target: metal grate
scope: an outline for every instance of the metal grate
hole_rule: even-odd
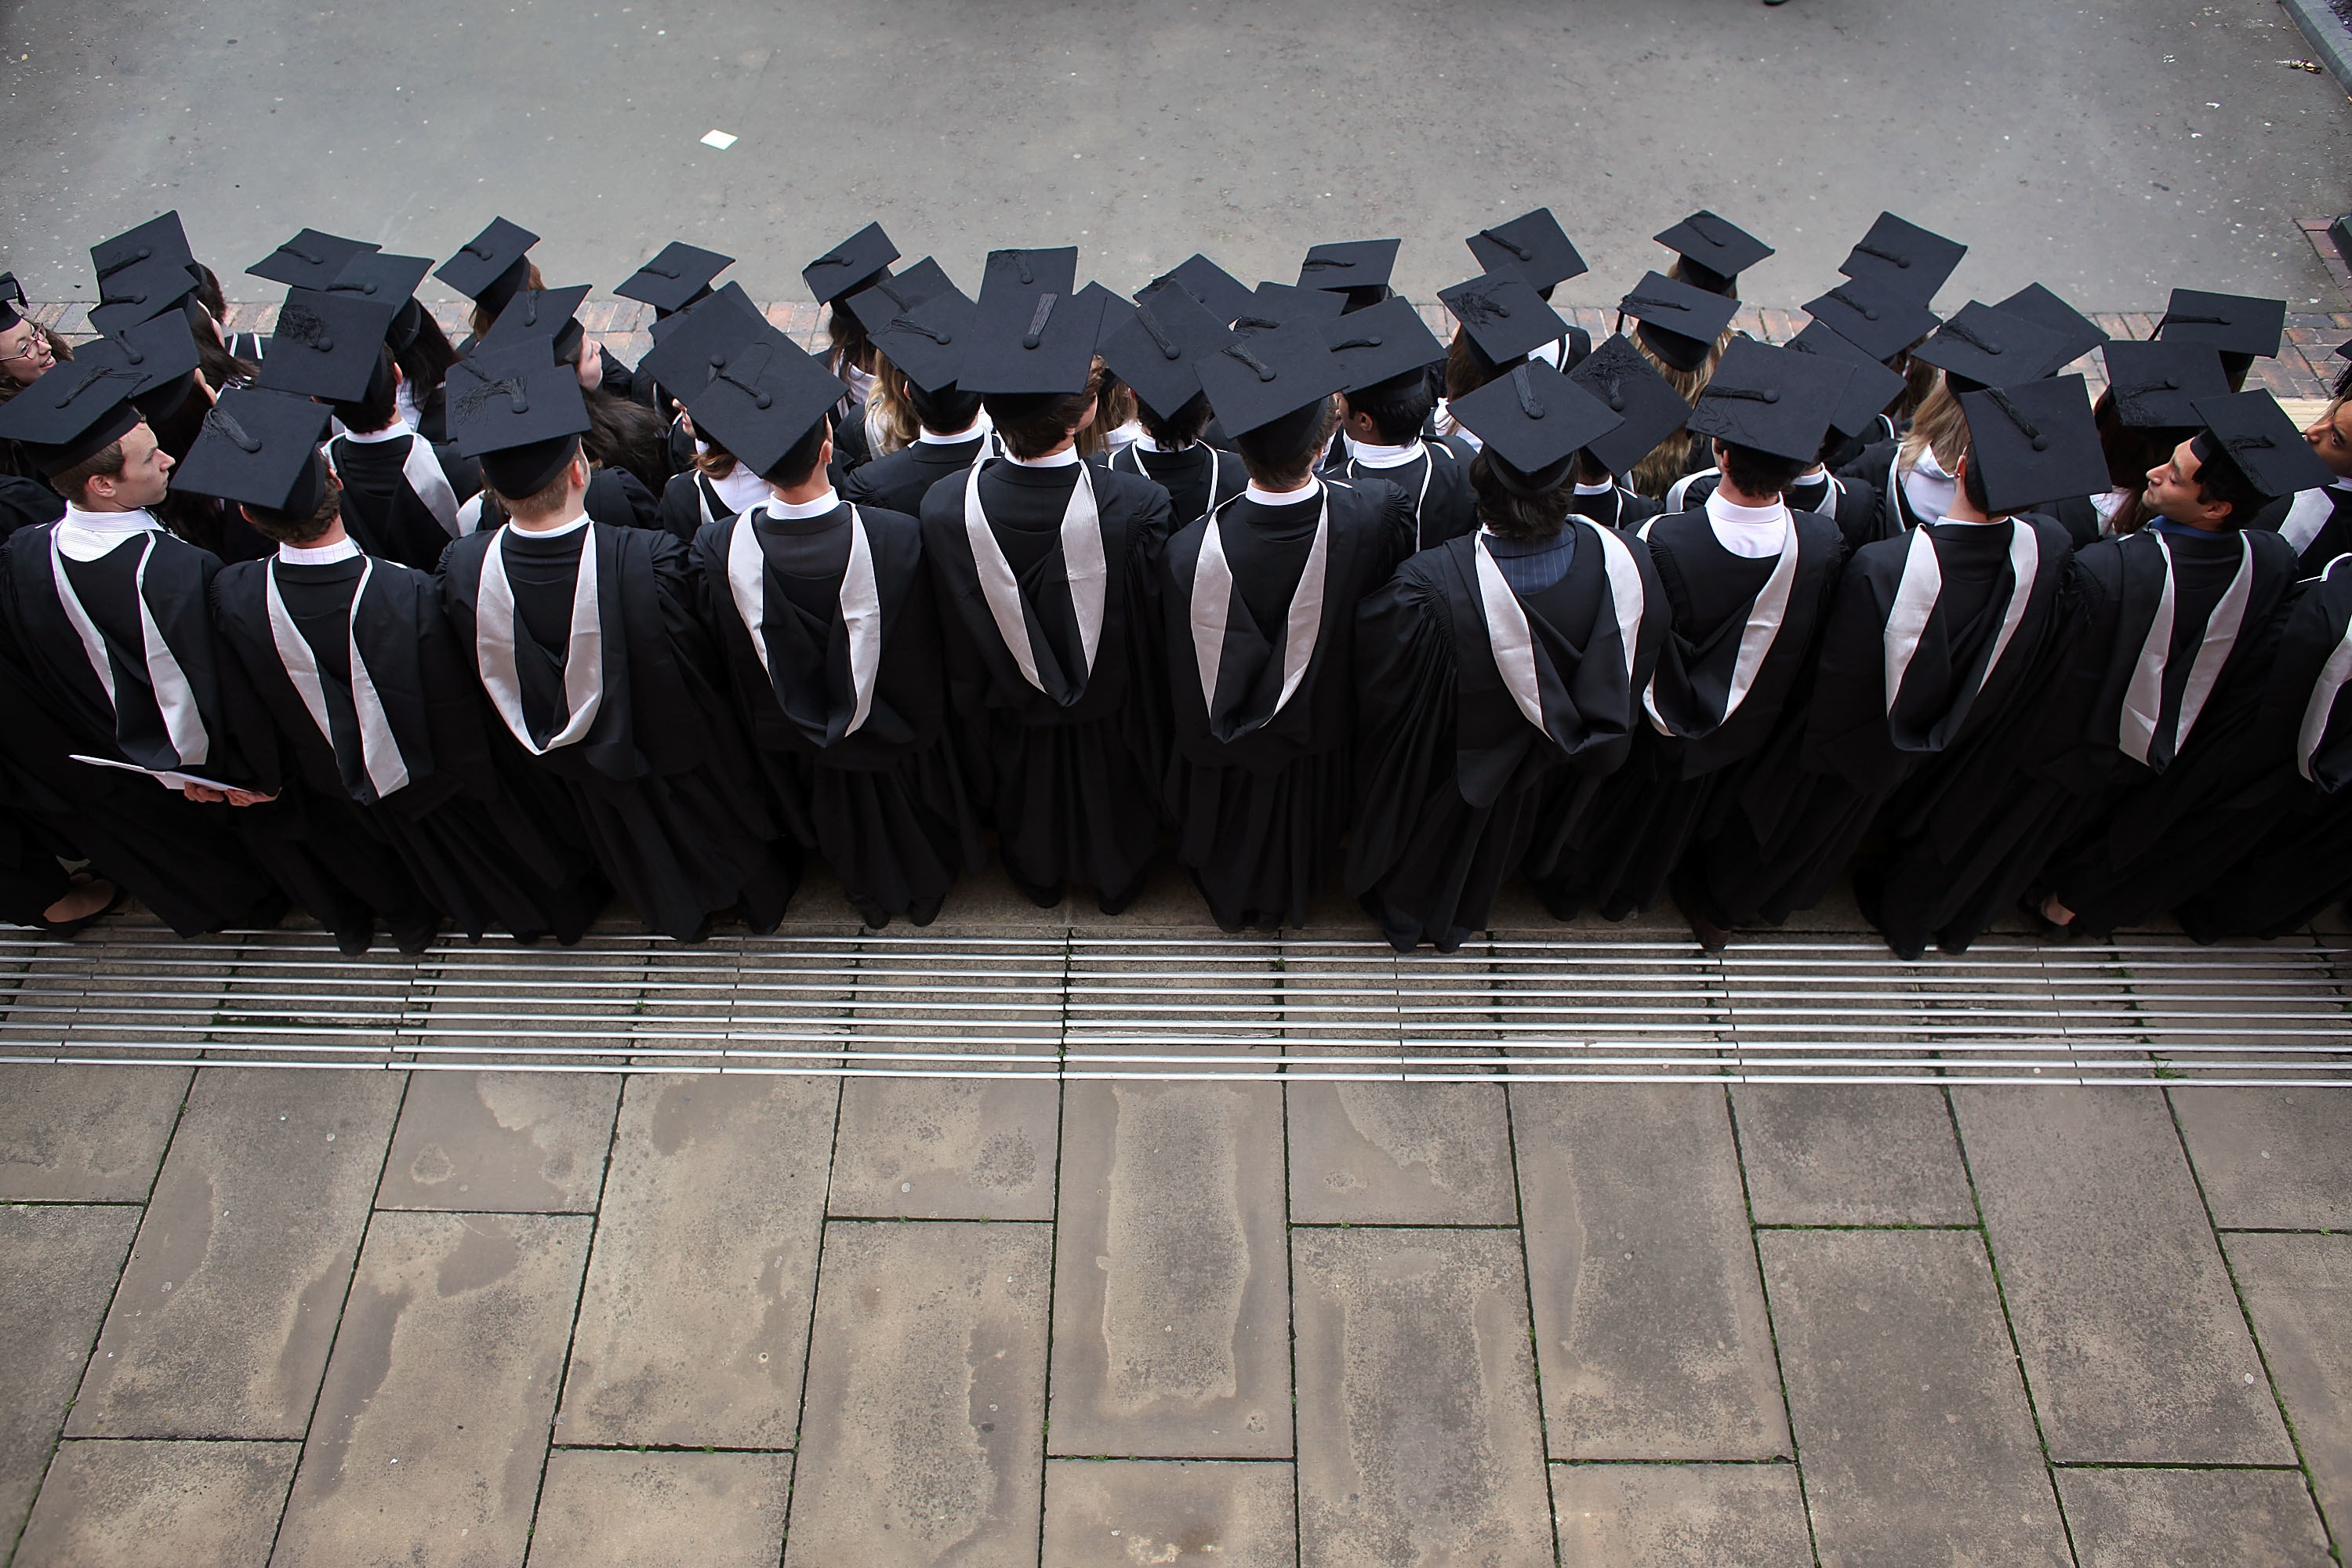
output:
[[[97,942],[0,941],[0,1062],[203,1065],[234,1062],[296,1068],[800,1073],[850,1077],[1271,1078],[1458,1081],[1503,1075],[1536,1080],[2352,1085],[2352,1026],[2345,950],[2294,942],[2203,949],[2155,937],[2052,948],[2006,942],[1908,964],[1860,938],[1779,936],[1708,956],[1688,942],[1637,935],[1488,940],[1450,956],[1398,957],[1377,942],[1300,936],[1133,935],[1106,927],[1003,936],[855,932],[717,940],[695,948],[640,936],[594,934],[572,950],[481,946],[350,960],[315,933],[269,932],[183,942],[156,929],[111,928]]]

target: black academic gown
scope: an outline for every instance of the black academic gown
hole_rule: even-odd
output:
[[[1888,534],[1881,531],[1886,523],[1883,497],[1876,484],[1865,479],[1824,473],[1791,485],[1782,498],[1792,511],[1829,515],[1838,527],[1846,553]],[[1720,485],[1720,471],[1711,467],[1677,483],[1678,497],[1670,491],[1669,503],[1672,510],[1697,510]]]
[[[706,526],[694,544],[704,615],[723,648],[739,714],[768,781],[778,815],[802,846],[824,855],[867,926],[879,930],[899,916],[928,926],[964,866],[982,855],[980,828],[950,738],[939,623],[918,520],[903,513],[844,503],[820,518],[781,520],[762,507]]]
[[[24,527],[54,522],[64,517],[65,500],[55,490],[37,480],[15,475],[0,474],[0,540]]]
[[[2031,696],[2035,657],[2054,615],[2070,545],[2064,531],[2048,519],[2028,516],[1990,525],[1943,523],[1866,546],[1849,557],[1824,625],[1810,681],[1790,696],[1771,740],[1721,784],[1686,855],[1675,890],[1720,927],[1778,923],[1825,896],[1882,806],[1909,780],[1929,790],[1950,773],[1946,755],[1996,724],[2010,706]],[[1887,669],[1900,662],[1894,701],[1888,700]]]
[[[2352,480],[2341,480],[2315,489],[2301,492],[2262,509],[2252,525],[2281,533],[2297,552],[2299,575],[2315,576],[2339,555],[2352,551]]]
[[[844,500],[919,518],[923,500],[933,484],[950,475],[960,475],[979,458],[989,437],[977,435],[969,440],[948,443],[917,442],[859,467],[846,477],[840,492]]]
[[[1221,928],[1304,926],[1312,900],[1329,879],[1352,807],[1351,750],[1357,722],[1357,607],[1412,551],[1410,498],[1385,484],[1360,487],[1334,478],[1306,501],[1271,508],[1242,495],[1172,535],[1162,562],[1160,589],[1173,741],[1164,778],[1165,805],[1175,829],[1177,859],[1189,868]]]
[[[715,913],[735,906],[756,932],[774,929],[798,880],[797,851],[781,839],[729,699],[719,657],[699,620],[687,548],[662,531],[591,524],[552,536],[509,527],[457,540],[444,556],[439,574],[453,629],[500,717],[499,728],[572,799],[599,866],[649,927],[684,942],[702,940]],[[493,547],[510,586],[514,612],[487,624],[480,608]],[[580,565],[589,547],[595,560],[595,594],[574,612]],[[575,667],[573,650],[593,628],[602,650],[593,668]],[[501,658],[499,631],[511,626],[510,665]],[[598,705],[592,720],[583,717],[592,694]]]
[[[1143,452],[1139,443],[1121,447],[1104,459],[1104,466],[1119,472],[1136,474],[1160,485],[1170,497],[1171,531],[1188,527],[1214,508],[1242,493],[1249,482],[1245,466],[1239,455],[1200,441],[1177,453]]]
[[[1323,472],[1353,483],[1385,482],[1402,491],[1409,502],[1415,525],[1415,550],[1429,549],[1472,532],[1477,525],[1475,494],[1469,481],[1469,461],[1457,448],[1441,440],[1423,440],[1421,455],[1394,468],[1373,468],[1349,455],[1344,438],[1334,442]]]
[[[2159,907],[2167,898],[2185,931],[2200,942],[2248,936],[2273,938],[2291,934],[2352,891],[2352,710],[2345,693],[2352,672],[2352,559],[2338,559],[2328,573],[2298,585],[2242,744],[2195,748],[2242,758],[2238,788],[2215,791],[2156,826],[2174,854],[2204,870],[2222,862],[2186,896],[2179,896],[2186,879],[2171,879],[2153,891],[2143,879],[2117,878],[2111,887],[2073,887],[2071,878],[2055,880],[2061,897],[2138,899]]]
[[[250,819],[226,805],[194,803],[151,776],[69,759],[86,756],[244,785],[255,782],[229,731],[206,602],[218,559],[159,530],[130,534],[94,562],[53,556],[54,524],[18,529],[0,550],[0,598],[22,668],[8,683],[20,711],[4,739],[16,770],[101,873],[124,887],[184,937],[237,925],[275,925],[287,906],[278,880],[256,866]],[[109,679],[101,680],[56,584],[58,566],[100,642]],[[152,658],[142,625],[142,602],[164,645]]]
[[[2231,665],[2260,660],[2292,576],[2292,552],[2276,536],[2251,531],[2194,536],[2150,530],[2086,546],[2067,568],[2054,633],[2038,659],[2032,701],[1956,760],[1938,793],[1909,792],[1888,815],[1902,834],[1889,858],[1874,919],[1897,952],[1918,952],[1931,942],[1958,952],[2010,910],[2080,834],[2097,833],[2122,796],[2175,765],[2228,726],[2227,714],[2252,695],[2252,683],[2231,679]],[[2151,633],[2166,595],[2169,552],[2172,635],[2151,645]],[[2214,664],[2199,668],[2210,636]],[[2231,604],[2241,604],[2234,630],[2229,624]]]
[[[1629,532],[1636,531],[1641,524],[1663,514],[1665,503],[1622,488],[1613,486],[1607,490],[1575,494],[1570,501],[1570,511],[1598,525]]]
[[[342,436],[328,443],[329,458],[342,484],[341,515],[345,530],[366,554],[430,573],[457,530],[458,499],[429,442],[410,432],[384,441],[358,442]]]
[[[1424,942],[1450,952],[1486,923],[1503,880],[1520,867],[1576,775],[1606,773],[1623,763],[1670,615],[1645,543],[1575,519],[1573,553],[1565,574],[1540,591],[1521,595],[1481,564],[1482,535],[1466,535],[1412,557],[1359,611],[1357,810],[1347,858],[1346,884],[1400,952]]]
[[[1050,908],[1069,881],[1093,887],[1106,913],[1117,913],[1141,891],[1158,835],[1158,788],[1168,750],[1164,677],[1160,667],[1157,563],[1167,536],[1168,494],[1156,483],[1083,463],[1037,468],[992,458],[977,471],[984,538],[1010,574],[1011,589],[992,607],[967,525],[966,484],[937,484],[922,504],[924,547],[940,605],[952,719],[968,786],[996,829],[1007,873],[1032,900]],[[1091,659],[1063,533],[1066,513],[1083,470],[1097,500],[1099,541],[1084,551],[1102,560],[1100,616]],[[1018,620],[1019,655],[997,618],[999,609]]]
[[[1650,909],[1662,892],[1716,790],[1732,768],[1764,746],[1812,658],[1813,647],[1846,551],[1835,521],[1812,512],[1792,511],[1793,548],[1783,580],[1780,555],[1752,559],[1734,554],[1720,543],[1703,507],[1655,519],[1641,527],[1672,616],[1627,764],[1603,779],[1586,780],[1551,833],[1557,846],[1531,878],[1550,912],[1568,921],[1589,902],[1612,921]]]
[[[247,562],[226,568],[214,581],[215,622],[242,670],[248,701],[229,704],[238,741],[277,786],[298,790],[310,842],[329,834],[350,842],[337,860],[347,885],[404,947],[416,950],[445,917],[474,941],[495,930],[530,942],[548,935],[576,942],[610,897],[568,800],[556,792],[532,788],[511,756],[493,751],[472,682],[430,576],[395,563],[356,557],[320,565]],[[284,622],[270,604],[272,577]]]

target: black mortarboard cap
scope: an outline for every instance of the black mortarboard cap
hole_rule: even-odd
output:
[[[1960,402],[1972,441],[1968,460],[1982,485],[1989,511],[2003,515],[2068,499],[2105,493],[2112,485],[2084,378],[2076,374],[2032,380],[2003,387],[1989,386],[1961,394]]]
[[[22,287],[12,272],[0,272],[0,331],[5,331],[16,325],[29,310]]]
[[[1587,272],[1588,266],[1549,209],[1545,206],[1476,233],[1465,241],[1486,272],[1517,272],[1539,291]]]
[[[1400,296],[1325,324],[1326,342],[1341,362],[1346,379],[1342,389],[1352,394],[1424,369],[1445,359],[1445,348],[1432,333],[1411,301]]]
[[[741,314],[754,321],[766,321],[765,315],[749,298],[740,282],[730,281],[684,310],[667,318],[659,318],[649,327],[649,333],[656,346],[662,343],[688,319],[709,312]]]
[[[1198,365],[1234,339],[1233,332],[1178,283],[1165,281],[1144,290],[1131,319],[1106,337],[1100,352],[1108,366],[1154,414],[1171,416],[1202,391]]]
[[[1513,471],[1503,476],[1508,489],[1514,478],[1540,491],[1564,482],[1569,459],[1622,426],[1624,418],[1576,383],[1540,362],[1528,361],[1448,405],[1453,419],[1479,437],[1490,462],[1498,460]]]
[[[518,292],[482,337],[478,347],[494,350],[529,342],[548,342],[552,358],[565,358],[582,329],[574,314],[591,289],[586,284],[551,289],[524,289]]]
[[[1312,247],[1302,263],[1297,281],[1298,287],[1362,295],[1368,290],[1376,296],[1387,289],[1402,241],[1396,238],[1327,243]]]
[[[1859,437],[1872,431],[1878,416],[1906,389],[1906,377],[1889,368],[1865,349],[1816,320],[1785,345],[1793,352],[1807,353],[1853,367],[1854,372],[1830,418],[1831,427],[1848,437]]]
[[[262,387],[342,403],[363,400],[385,343],[386,330],[398,309],[397,302],[373,300],[358,295],[293,289],[282,306],[256,382]]]
[[[285,393],[243,388],[226,391],[205,416],[195,442],[170,477],[173,489],[240,503],[260,510],[306,516],[315,511],[324,493],[323,466],[319,459],[319,447],[327,432],[331,411],[320,403]]]
[[[406,304],[431,268],[429,258],[386,253],[369,248],[352,257],[324,288],[323,291],[339,296],[350,296],[398,307]]]
[[[950,283],[945,289],[896,314],[887,310],[888,301],[877,289],[860,294],[849,301],[875,347],[904,374],[909,382],[926,394],[936,394],[959,381],[968,348],[975,304]]]
[[[1702,209],[1653,238],[1683,258],[1682,279],[1695,286],[1727,296],[1734,293],[1738,274],[1777,253],[1773,248],[1712,211]]]
[[[1702,365],[1712,346],[1738,311],[1738,300],[1651,271],[1619,302],[1621,314],[1637,319],[1641,341],[1667,363],[1681,371],[1695,371]]]
[[[1880,276],[1906,295],[1923,305],[1929,303],[1966,255],[1968,247],[1884,211],[1861,240],[1857,242],[1839,270],[1850,277]]]
[[[1818,457],[1854,369],[1846,363],[1739,336],[1731,341],[1685,423],[1689,431],[1736,446],[1745,447],[1810,463]]]
[[[2196,399],[2193,408],[2210,438],[2221,446],[2261,494],[2272,499],[2328,485],[2336,477],[2268,391],[2249,391]]]
[[[1511,271],[1494,271],[1439,291],[1439,297],[1484,355],[1498,365],[1506,364],[1541,345],[1567,336],[1568,326],[1524,278]]]
[[[1070,395],[1085,389],[1091,373],[1099,318],[1094,302],[1083,300],[1075,289],[1076,247],[999,250],[989,254],[971,328],[971,344],[958,384],[961,391],[1004,395]]]
[[[917,307],[940,295],[955,289],[955,285],[933,258],[926,257],[907,268],[875,280],[871,285],[841,301],[871,336],[884,321],[908,314]]]
[[[1202,254],[1196,254],[1154,281],[1154,285],[1171,280],[1186,289],[1217,321],[1227,325],[1250,311],[1253,301],[1252,291],[1230,273]]]
[[[877,222],[870,224],[803,268],[803,279],[816,301],[828,303],[846,297],[887,271],[901,253]]]
[[[142,261],[131,261],[108,277],[100,285],[100,303],[89,310],[90,326],[101,332],[115,332],[152,319],[182,304],[197,288],[198,279],[190,264],[159,252]]]
[[[121,438],[140,422],[141,416],[130,398],[140,378],[135,370],[115,366],[95,359],[62,362],[0,405],[0,438],[20,441],[45,475],[62,472]]]
[[[1244,330],[1261,330],[1265,323],[1282,323],[1296,320],[1334,321],[1348,309],[1348,298],[1340,292],[1288,285],[1268,280],[1259,283],[1247,308],[1234,320]]]
[[[2065,344],[2057,333],[2026,319],[1972,300],[1951,317],[1934,335],[1914,351],[1914,358],[1942,369],[1950,376],[1975,386],[2012,386],[2043,376],[2066,361],[2058,357]]]
[[[698,428],[758,474],[767,475],[827,414],[847,392],[844,384],[772,325],[730,311],[710,315],[670,339],[646,357],[659,383],[687,405]]]
[[[1865,351],[1873,360],[1885,363],[1939,327],[1940,320],[1925,306],[1875,274],[1846,279],[1803,307],[1815,321]]]
[[[246,268],[247,274],[290,287],[324,290],[336,279],[353,257],[381,249],[379,246],[329,234],[305,227],[266,257]]]
[[[1218,419],[1229,435],[1242,435],[1307,406],[1340,390],[1346,378],[1343,364],[1328,348],[1321,322],[1300,319],[1237,337],[1201,359],[1197,374]]]
[[[193,375],[201,363],[200,352],[185,313],[173,311],[76,347],[76,361],[96,358],[139,377],[129,395],[142,414],[152,420],[163,418],[176,409],[193,388]]]
[[[1137,308],[1132,302],[1097,281],[1090,281],[1078,290],[1077,300],[1097,313],[1097,353],[1100,353],[1103,344],[1122,327],[1133,319]]]
[[[2282,300],[2221,294],[2179,289],[2173,289],[2167,310],[2156,331],[2164,340],[2206,342],[2228,355],[2261,357],[2276,355],[2283,336],[2285,304]]]
[[[2114,340],[2105,344],[2103,353],[2115,408],[2122,423],[2131,427],[2192,429],[2202,423],[2192,405],[2199,399],[2227,396],[2231,390],[2219,351],[2209,344],[2191,342]]]
[[[1613,475],[1625,476],[1660,442],[1685,424],[1690,406],[1626,336],[1619,332],[1603,341],[1570,373],[1570,379],[1591,393],[1624,423],[1585,444],[1594,459]]]
[[[435,276],[494,315],[529,281],[528,252],[540,237],[499,216],[438,269]]]
[[[147,261],[163,261],[192,269],[195,262],[176,210],[165,213],[90,248],[93,268],[100,284],[131,266]]]
[[[731,258],[680,241],[672,241],[613,290],[619,297],[652,305],[659,317],[675,313],[705,294],[719,273],[734,263]]]
[[[2043,373],[2052,374],[2107,342],[2108,334],[2052,290],[2037,281],[2000,302],[1995,308],[2032,321],[2059,335],[2063,345],[2053,353],[2063,355]]]
[[[534,494],[552,480],[573,452],[577,437],[591,426],[575,368],[553,362],[541,343],[522,343],[510,348],[474,353],[450,368],[446,386],[448,427],[461,456],[479,458],[485,480],[501,497],[519,498]]]

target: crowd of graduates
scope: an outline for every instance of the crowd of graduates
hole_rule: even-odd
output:
[[[1549,210],[1469,237],[1471,279],[1443,291],[1450,342],[1390,286],[1397,239],[1316,246],[1294,282],[1248,286],[1198,254],[1129,298],[1077,278],[1075,248],[992,251],[972,294],[869,225],[804,268],[827,342],[812,354],[770,323],[710,250],[672,243],[614,291],[655,309],[651,351],[625,366],[577,319],[586,286],[549,287],[527,231],[501,217],[440,265],[307,228],[247,270],[288,289],[269,336],[227,332],[221,285],[170,213],[95,247],[91,337],[70,343],[0,289],[0,920],[68,936],[131,895],[183,934],[275,924],[299,904],[356,953],[383,933],[415,952],[445,931],[573,942],[618,894],[651,930],[693,942],[728,918],[772,931],[818,856],[867,925],[928,921],[987,850],[1041,907],[1081,886],[1115,915],[1172,854],[1224,930],[1297,926],[1338,883],[1402,951],[1458,948],[1519,875],[1556,916],[1622,919],[1671,898],[1710,949],[1815,904],[1849,871],[1864,910],[1897,954],[1960,950],[2014,910],[2053,940],[2174,915],[2199,940],[2290,931],[2352,888],[2352,405],[2339,393],[2305,430],[2247,375],[2282,343],[2283,302],[2179,289],[2149,342],[2114,340],[2045,287],[1935,314],[1966,247],[1883,214],[1784,345],[1736,332],[1738,281],[1771,247],[1711,211],[1678,222],[1598,343],[1548,303],[1586,264]],[[457,343],[415,295],[429,271],[474,303]],[[2096,399],[2071,364],[2096,350],[2106,372]]]

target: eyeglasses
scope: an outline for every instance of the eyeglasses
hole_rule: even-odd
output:
[[[46,337],[37,331],[26,340],[26,347],[14,353],[0,353],[0,363],[37,358],[47,355],[51,352]]]

